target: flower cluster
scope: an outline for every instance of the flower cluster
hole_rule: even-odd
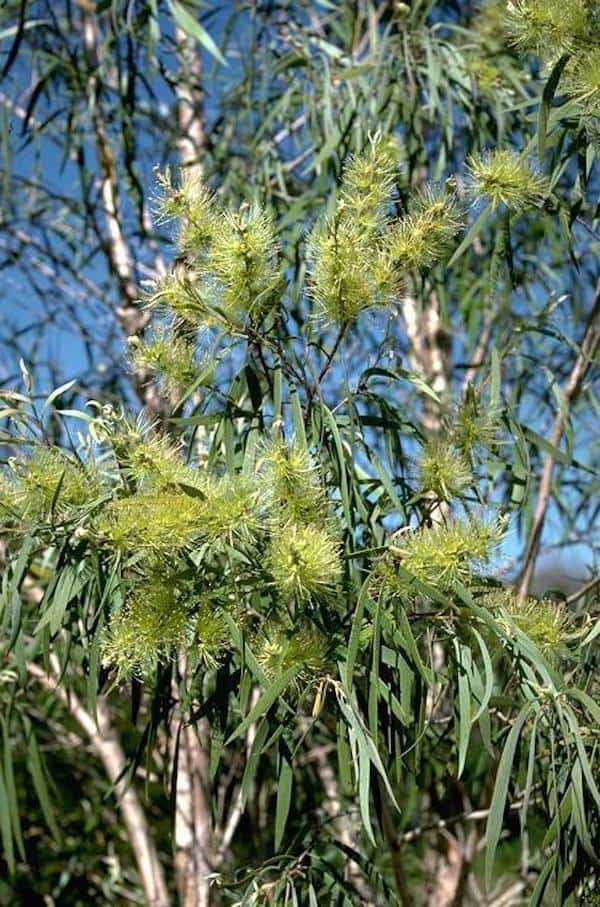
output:
[[[218,286],[220,307],[231,322],[241,321],[246,315],[256,321],[273,308],[281,282],[279,263],[279,249],[273,221],[269,214],[257,206],[243,205],[238,212],[226,212],[213,238],[207,261],[207,270]]]
[[[257,532],[262,523],[260,507],[260,488],[253,478],[240,475],[226,475],[218,478],[208,477],[203,486],[203,495],[199,505],[202,539],[210,543],[225,540],[231,542],[234,537],[250,537]]]
[[[493,209],[503,204],[510,210],[518,213],[534,206],[542,204],[549,192],[548,179],[530,167],[526,161],[515,151],[501,149],[468,158],[470,192],[476,199],[487,198]]]
[[[532,51],[542,58],[550,70],[560,57],[567,57],[562,86],[567,94],[579,102],[585,114],[597,114],[600,107],[600,6],[596,0],[513,0],[508,5],[506,26],[509,38],[517,49]]]
[[[472,484],[474,479],[471,469],[461,450],[446,442],[439,440],[435,440],[425,445],[418,462],[420,488],[423,493],[440,501],[448,502],[463,495]]]
[[[530,50],[542,56],[556,58],[564,54],[571,53],[590,39],[594,25],[594,17],[587,0],[511,0],[507,7],[506,27],[511,41],[519,50]]]
[[[205,668],[215,668],[225,652],[231,645],[230,634],[223,605],[215,601],[212,597],[206,595],[201,598],[194,614],[193,638],[190,644],[189,653],[194,655]],[[227,612],[231,614],[234,610],[229,602]]]
[[[305,601],[330,592],[338,580],[341,573],[339,544],[329,530],[313,525],[301,525],[289,522],[272,540],[270,555],[270,569],[276,586],[281,595]]]
[[[390,140],[378,135],[373,137],[364,153],[351,160],[345,169],[336,206],[332,215],[317,224],[309,236],[307,250],[310,291],[321,316],[342,326],[352,324],[361,312],[369,308],[385,306],[399,294],[404,273],[413,269],[430,267],[445,256],[462,225],[462,219],[454,197],[449,193],[430,190],[414,198],[411,211],[394,224],[390,218],[398,166],[398,147]]]
[[[155,206],[157,221],[161,223],[176,222],[179,230],[178,245],[183,254],[197,258],[209,245],[215,232],[218,228],[219,210],[215,197],[205,186],[200,171],[196,168],[186,168],[181,170],[178,183],[174,181],[171,169],[167,167],[163,173],[157,168],[155,172],[159,191]]]
[[[462,216],[455,197],[447,192],[430,188],[416,197],[411,211],[398,221],[391,230],[389,240],[389,253],[396,267],[403,271],[405,270],[429,268],[447,255],[463,223]]]
[[[597,115],[600,111],[600,42],[599,44],[582,53],[575,56],[569,61],[565,69],[563,85],[566,92],[577,100],[586,113]]]
[[[327,655],[328,645],[325,636],[313,625],[306,622],[290,627],[276,619],[267,623],[257,637],[255,642],[256,656],[259,664],[268,679],[272,681],[291,668],[296,666],[298,670],[295,680],[297,685],[317,678],[325,672],[327,665]]]
[[[120,678],[132,673],[142,676],[149,676],[161,662],[167,661],[172,654],[189,642],[190,634],[190,620],[185,590],[171,577],[153,576],[135,586],[121,610],[112,615],[109,629],[105,632],[102,642],[102,660],[115,667]]]
[[[369,308],[386,306],[398,291],[399,283],[387,250],[355,220],[353,211],[342,200],[333,216],[317,225],[308,238],[307,253],[310,281],[310,291],[319,315],[325,319],[343,326],[351,325],[361,313]]]
[[[100,478],[96,467],[86,467],[59,449],[42,447],[37,449],[31,457],[10,461],[11,470],[3,478],[4,494],[0,493],[0,502],[3,498],[5,508],[13,511],[21,519],[45,519],[52,516],[54,520],[65,518],[81,507],[95,502],[102,492]]]
[[[216,324],[235,329],[241,328],[248,319],[257,321],[273,308],[282,285],[279,246],[273,221],[269,213],[258,205],[242,204],[237,211],[224,209],[206,188],[197,172],[183,170],[179,183],[175,184],[169,171],[159,177],[162,193],[158,208],[160,218],[179,220],[180,231],[178,239],[180,252],[186,265],[179,263],[152,286],[148,299],[150,306],[170,311],[178,318],[198,327]]]
[[[98,528],[100,535],[108,540],[115,549],[132,552],[159,554],[168,554],[189,547],[201,534],[202,499],[181,493],[158,492],[151,494],[136,494],[111,502],[99,519]]]
[[[340,546],[335,534],[335,525],[330,516],[329,503],[322,487],[319,472],[308,451],[295,441],[288,445],[280,438],[276,438],[265,449],[262,477],[266,490],[266,506],[271,537],[269,556],[269,567],[276,589],[284,600],[291,598],[305,602],[314,597],[330,594],[341,574]]]
[[[500,521],[486,522],[468,521],[454,521],[422,528],[415,531],[399,534],[378,566],[374,580],[388,594],[403,596],[414,591],[413,580],[417,580],[442,592],[452,593],[457,583],[467,585],[472,582],[477,568],[487,563],[503,535],[504,527]],[[398,565],[402,567],[402,571],[397,570]]]
[[[326,520],[328,515],[328,502],[321,484],[318,468],[307,449],[294,440],[289,446],[281,438],[273,441],[265,447],[263,478],[267,499],[267,508],[271,519],[275,525],[281,525],[291,521],[302,523],[312,523]]]
[[[479,449],[491,447],[497,439],[499,427],[499,412],[484,401],[471,384],[465,392],[452,414],[452,418],[447,427],[448,433],[454,445],[460,450],[464,457],[470,460]]]
[[[147,340],[141,341],[135,338],[130,345],[130,357],[135,371],[158,377],[165,392],[174,395],[180,394],[192,385],[203,370],[196,360],[196,352],[195,343],[184,337],[175,336],[172,332],[159,331]]]
[[[487,607],[493,612],[509,637],[513,634],[515,627],[529,638],[543,654],[550,655],[556,652],[564,641],[567,629],[567,613],[564,605],[550,599],[542,599],[528,598],[522,601],[513,593],[504,589],[487,595],[484,600]]]
[[[340,196],[343,209],[351,211],[354,222],[371,237],[376,236],[389,213],[389,209],[395,194],[399,163],[399,144],[390,136],[377,135],[370,139],[364,152],[351,158],[344,170],[344,176]]]

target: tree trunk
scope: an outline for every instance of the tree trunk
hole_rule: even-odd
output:
[[[28,665],[28,673],[61,701],[89,738],[92,748],[101,761],[114,788],[115,796],[125,824],[145,895],[148,907],[170,907],[171,902],[167,889],[165,878],[150,831],[145,813],[133,784],[128,785],[125,776],[127,760],[115,730],[111,722],[109,710],[102,696],[97,699],[96,719],[85,709],[76,695],[58,684],[59,668],[55,657],[51,656],[52,673],[48,674],[40,667],[32,663]]]

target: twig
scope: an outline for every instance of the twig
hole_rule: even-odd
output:
[[[582,598],[590,592],[600,585],[600,576],[596,576],[581,587],[574,593],[567,598],[565,604],[570,605]]]
[[[404,842],[412,841],[424,834],[430,832],[444,830],[460,822],[473,821],[481,821],[488,818],[491,809],[483,809],[473,810],[455,815],[446,819],[440,819],[430,824],[410,829],[399,838]],[[523,806],[523,799],[519,799],[508,806],[509,811],[519,811]],[[530,803],[536,801],[530,799]]]
[[[583,381],[591,363],[600,345],[600,281],[596,289],[595,300],[587,324],[579,353],[568,380],[564,393],[566,405],[557,414],[549,440],[551,450],[546,455],[543,466],[534,518],[517,595],[519,601],[523,601],[528,593],[540,547],[541,539],[551,495],[555,456],[551,449],[558,449],[565,427],[568,410],[578,397]]]

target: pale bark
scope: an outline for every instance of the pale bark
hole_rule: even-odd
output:
[[[178,148],[181,165],[185,167],[197,167],[201,169],[205,138],[203,108],[203,96],[201,86],[201,60],[195,44],[178,28],[176,34],[176,43],[180,67],[180,77],[176,85],[177,105],[177,114],[179,130]]]
[[[85,3],[83,18],[83,39],[91,70],[87,89],[100,172],[100,187],[106,233],[104,237],[104,250],[108,263],[118,282],[120,298],[116,311],[117,320],[128,340],[142,335],[149,322],[149,314],[140,304],[133,257],[128,238],[124,229],[120,199],[117,162],[103,114],[99,96],[101,88],[96,73],[101,62],[100,51],[102,43],[97,15]],[[155,384],[146,370],[138,368],[133,371],[133,385],[150,419],[163,421],[167,414],[168,403],[160,395]]]
[[[55,695],[62,703],[87,736],[93,750],[102,763],[109,779],[114,787],[115,796],[125,824],[146,898],[149,907],[169,907],[170,901],[163,870],[150,831],[144,810],[132,782],[128,785],[125,779],[127,760],[110,718],[110,711],[103,697],[97,697],[96,719],[85,709],[76,694],[59,685],[58,678],[60,671],[55,656],[50,656],[52,670],[49,674],[36,664],[28,664],[28,672],[47,690]]]
[[[212,827],[209,792],[209,757],[208,744],[209,726],[206,719],[201,719],[195,727],[181,724],[179,731],[179,744],[177,754],[177,782],[175,796],[175,827],[174,831],[175,847],[174,867],[179,900],[182,907],[208,907],[211,903],[211,883],[210,876],[213,871],[212,857],[213,853]],[[178,711],[176,717],[180,722],[184,719]]]
[[[207,907],[216,900],[216,889],[211,886],[209,877],[217,865],[225,856],[224,848],[217,856],[211,805],[209,766],[209,747],[210,725],[206,719],[201,719],[193,726],[185,726],[185,717],[176,709],[171,724],[171,734],[182,723],[179,739],[177,774],[175,835],[175,871],[180,900],[182,907]],[[202,158],[205,138],[201,81],[201,60],[197,45],[180,30],[176,29],[176,46],[179,64],[179,76],[176,88],[179,136],[177,145],[181,166],[202,171]],[[186,659],[182,658],[179,665],[182,684],[186,683],[188,669]]]

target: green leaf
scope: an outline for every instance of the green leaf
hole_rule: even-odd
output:
[[[248,757],[241,784],[241,795],[242,805],[245,806],[257,771],[260,759],[269,731],[269,727],[267,722],[263,720],[259,725]]]
[[[458,779],[463,774],[471,730],[471,710],[470,667],[471,654],[469,648],[455,640],[454,643],[457,657],[458,679]]]
[[[51,406],[56,399],[76,384],[76,378],[60,386],[50,393],[46,399],[43,405],[42,409],[42,413],[50,406]]]
[[[533,707],[532,703],[527,703],[520,712],[509,734],[499,763],[486,829],[485,877],[487,885],[491,883],[495,854],[502,830],[505,806],[508,792],[512,768],[518,741],[524,725]]]
[[[353,676],[360,643],[360,636],[366,602],[369,596],[370,581],[368,577],[364,582],[359,593],[356,608],[353,619],[346,659],[346,681],[349,687],[352,687]]]
[[[563,71],[570,58],[570,55],[564,55],[556,62],[544,87],[538,113],[538,125],[537,134],[538,154],[540,158],[544,155],[546,145],[546,141],[548,122],[550,107]]]
[[[286,755],[281,752],[280,763],[280,768],[278,780],[275,822],[275,852],[279,851],[285,830],[290,807],[293,778],[293,769]]]
[[[288,669],[267,688],[246,717],[237,728],[230,736],[226,742],[227,745],[245,733],[249,726],[257,721],[264,713],[268,711],[278,698],[297,675],[301,666],[295,665]]]
[[[10,638],[8,644],[8,651],[12,649],[16,641],[21,625],[21,620],[22,604],[20,592],[20,585],[28,565],[30,556],[35,544],[33,536],[27,536],[22,544],[20,552],[12,572],[12,575],[7,594],[7,599],[10,608],[11,630]]]
[[[493,692],[494,676],[493,666],[491,660],[488,649],[482,637],[476,629],[472,627],[472,631],[478,643],[482,655],[485,672],[485,686],[483,696],[478,710],[473,718],[473,723],[477,722],[483,713],[486,711]]]
[[[453,254],[447,265],[448,268],[452,267],[458,260],[468,249],[479,235],[490,217],[492,212],[491,205],[487,204],[483,209],[478,216],[469,229],[463,240]]]
[[[598,808],[600,808],[600,791],[597,785],[592,768],[590,764],[582,737],[582,733],[575,716],[570,708],[565,705],[564,713],[572,732],[580,766],[588,788],[595,801]]]
[[[0,838],[2,842],[4,857],[10,874],[13,875],[16,869],[15,862],[13,837],[10,818],[11,813],[8,795],[1,764],[0,766]]]
[[[54,814],[44,774],[41,757],[35,736],[30,728],[27,745],[28,755],[27,764],[32,778],[35,791],[45,820],[52,835],[59,844],[61,839],[59,829]]]
[[[359,759],[359,775],[358,780],[360,813],[365,831],[371,843],[375,846],[375,840],[370,817],[370,778],[371,762],[365,738],[362,734],[358,737]]]
[[[177,0],[168,0],[168,5],[178,26],[189,36],[196,40],[219,62],[224,65],[228,65],[220,50],[210,35],[196,18]]]
[[[4,759],[4,777],[7,800],[9,809],[13,834],[21,858],[25,861],[25,848],[21,828],[14,773],[13,761],[11,751],[11,743],[9,735],[8,722],[2,717],[2,739]]]

